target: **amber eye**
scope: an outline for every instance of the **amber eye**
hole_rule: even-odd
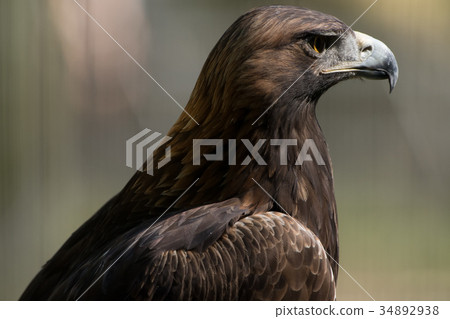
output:
[[[306,41],[307,47],[307,51],[311,54],[316,57],[322,55],[336,43],[338,42],[341,36],[332,34],[328,35],[322,35],[310,34],[302,39],[303,46]]]
[[[321,36],[314,36],[311,40],[310,44],[311,46],[314,50],[315,51],[320,54],[324,52],[327,49],[326,42],[325,38]]]

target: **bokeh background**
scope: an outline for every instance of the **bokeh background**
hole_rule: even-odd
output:
[[[0,300],[17,299],[30,280],[71,234],[104,203],[121,189],[134,172],[125,166],[125,140],[147,127],[165,134],[182,110],[71,0],[59,1],[0,0]],[[376,300],[450,300],[450,109],[449,64],[450,40],[450,1],[380,0],[352,28],[383,40],[395,52],[400,68],[400,77],[396,90],[389,96],[387,81],[347,81],[331,89],[319,102],[318,117],[327,138],[334,166],[340,228],[341,264]],[[197,1],[174,0],[157,1],[79,0],[80,4],[151,74],[184,106],[208,53],[224,31],[239,15],[253,7],[274,3],[269,1]],[[307,7],[335,15],[349,25],[374,1],[370,0],[313,1],[278,1],[280,3]],[[368,296],[341,270],[338,285],[338,299],[343,300],[369,300]]]

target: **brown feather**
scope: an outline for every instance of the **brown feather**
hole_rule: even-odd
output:
[[[34,279],[24,293],[22,299],[50,299],[73,300],[85,293],[81,299],[192,300],[334,300],[338,267],[328,257],[338,260],[337,220],[331,163],[326,143],[315,116],[315,106],[318,98],[327,88],[344,78],[335,77],[330,83],[320,82],[314,67],[284,95],[280,96],[314,60],[306,51],[304,37],[310,34],[342,34],[348,26],[332,16],[306,9],[291,7],[275,6],[255,9],[240,17],[225,33],[211,52],[202,70],[186,108],[201,125],[197,125],[183,112],[170,131],[171,161],[152,176],[146,174],[147,162],[143,172],[136,172],[123,190],[74,233]],[[193,165],[192,140],[201,138],[236,139],[236,165],[202,160],[201,165]],[[239,165],[250,153],[240,141],[247,138],[253,145],[260,139],[284,139],[296,139],[297,145],[289,148],[287,165],[279,165],[280,151],[267,143],[261,147],[260,153],[268,164],[260,167],[254,159],[247,165]],[[313,138],[326,165],[307,162],[300,166],[294,164],[305,139]],[[154,152],[155,163],[166,156],[163,148]],[[87,289],[109,265],[116,261],[115,265],[91,287]],[[252,126],[252,123],[270,106],[268,112]],[[225,148],[224,159],[229,157],[229,149]],[[188,193],[178,198],[191,184]],[[157,220],[170,206],[171,208],[161,219]]]

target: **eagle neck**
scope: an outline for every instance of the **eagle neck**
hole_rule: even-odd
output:
[[[338,254],[337,214],[333,186],[333,173],[327,144],[315,114],[316,101],[304,100],[299,102],[286,103],[269,112],[267,125],[269,130],[267,135],[272,139],[284,139],[296,145],[287,146],[287,162],[283,165],[281,161],[281,147],[271,146],[269,153],[263,155],[269,159],[267,168],[272,187],[272,193],[275,200],[274,206],[286,212],[303,223],[318,236],[327,252],[337,261]],[[299,156],[305,149],[308,156],[299,160]],[[335,274],[337,276],[337,265],[334,266]]]

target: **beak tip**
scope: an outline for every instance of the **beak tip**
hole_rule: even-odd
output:
[[[396,84],[396,81],[393,79],[394,78],[390,76],[389,79],[389,93],[391,94]]]
[[[394,69],[393,72],[389,72],[389,83],[390,89],[389,93],[393,93],[392,92],[396,85],[398,78],[398,67],[396,61],[395,61],[393,69]]]

